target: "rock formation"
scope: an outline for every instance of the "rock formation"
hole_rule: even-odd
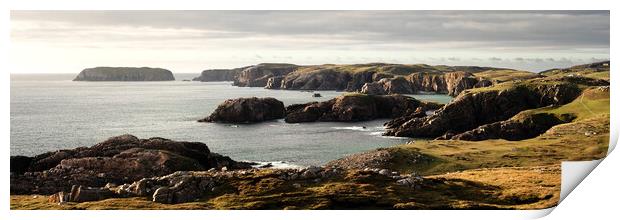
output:
[[[197,142],[179,142],[161,138],[140,139],[131,135],[121,135],[89,147],[81,147],[69,150],[62,150],[46,153],[29,158],[30,162],[26,163],[23,156],[11,157],[11,164],[20,166],[11,166],[11,194],[33,194],[38,193],[49,194],[70,189],[72,185],[82,185],[96,187],[100,187],[108,183],[120,184],[150,177],[165,175],[176,171],[193,170],[197,171],[225,167],[231,169],[250,168],[250,163],[237,162],[227,157],[212,153],[205,144]]]
[[[98,67],[94,68],[88,68],[81,71],[74,81],[171,81],[175,80],[174,76],[169,70],[158,68],[140,67],[142,68],[126,67]]]
[[[569,122],[573,120],[575,116],[571,115],[562,115],[558,117],[555,115],[547,113],[537,113],[539,114],[534,114],[507,120],[486,124],[471,130],[452,136],[443,136],[438,139],[464,140],[471,141],[478,141],[490,139],[503,139],[512,141],[516,141],[526,139],[533,138],[545,132],[550,128],[556,125]]]
[[[241,67],[243,68],[229,69],[211,69],[202,71],[201,75],[199,77],[193,78],[193,81],[209,82],[214,81],[234,81],[235,77],[244,69],[247,67]]]
[[[286,116],[285,121],[289,123],[296,123],[320,121],[333,121],[346,122],[371,120],[379,118],[392,118],[399,117],[419,107],[425,108],[431,106],[437,106],[437,104],[430,104],[422,102],[410,97],[399,95],[394,95],[378,96],[359,94],[353,94],[351,95],[345,95],[323,102],[313,102],[305,104],[299,104],[288,106],[286,110]]]
[[[313,71],[295,72],[289,74],[282,80],[281,87],[282,89],[301,90],[345,90],[348,84],[352,77],[348,74],[337,71],[333,69],[318,69]]]
[[[266,63],[252,66],[245,68],[239,73],[235,77],[233,85],[243,87],[266,87],[269,78],[273,77],[282,76],[292,72],[298,68],[298,66],[293,64],[280,64]]]
[[[285,108],[282,102],[273,98],[259,98],[253,97],[251,98],[246,98],[230,99],[220,104],[212,114],[206,118],[199,120],[199,122],[211,122],[234,123],[253,123],[283,118],[285,115]]]
[[[568,103],[577,97],[581,91],[578,85],[608,85],[608,81],[579,77],[564,77],[552,79],[539,78],[520,83],[516,83],[468,93],[462,93],[452,102],[438,110],[435,114],[423,117],[397,118],[387,123],[388,127],[387,135],[413,137],[435,138],[444,135],[451,137],[456,134],[468,131],[483,125],[507,120],[518,113],[524,110],[552,105],[560,105]],[[518,125],[512,122],[505,122],[488,126],[488,128],[515,127],[532,128],[523,124]],[[477,139],[471,135],[478,132],[472,131],[473,133],[457,137],[464,139],[468,138]],[[515,134],[515,139],[532,136],[526,133],[522,135]],[[506,137],[499,131],[493,131],[495,136]],[[551,127],[554,123],[542,123]],[[487,136],[493,136],[490,132]]]

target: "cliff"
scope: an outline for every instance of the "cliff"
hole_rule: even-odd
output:
[[[171,71],[165,69],[144,67],[139,68],[131,67],[97,67],[95,68],[89,68],[82,70],[79,74],[73,81],[171,81],[175,80],[175,79]]]
[[[270,77],[275,77],[282,76],[294,71],[299,66],[291,64],[265,63],[245,68],[235,76],[234,80],[233,85],[243,87],[265,87]]]
[[[229,69],[214,69],[206,70],[202,71],[201,75],[192,79],[194,81],[208,82],[215,81],[234,81],[235,78],[237,74],[239,74],[242,70],[246,68],[247,67],[241,67],[243,68]]]
[[[475,89],[460,94],[452,102],[440,109],[433,115],[419,118],[397,119],[398,123],[392,123],[385,135],[432,138],[443,136],[448,138],[483,125],[507,120],[523,110],[538,108],[548,106],[564,105],[574,100],[581,93],[583,86],[604,86],[610,84],[605,81],[580,77],[560,77],[558,78],[538,78],[520,82],[508,82],[485,88]],[[487,125],[491,128],[497,128],[502,126],[517,126],[511,122],[505,122],[499,124]],[[554,123],[540,123],[550,126],[556,125]],[[540,117],[536,119],[548,119]],[[494,137],[502,137],[501,134]]]
[[[193,80],[200,81],[223,81],[234,80],[233,85],[243,87],[263,87],[267,89],[306,90],[330,90],[359,92],[376,95],[387,94],[413,94],[422,92],[439,93],[455,96],[465,89],[484,87],[510,80],[525,79],[537,77],[535,73],[488,67],[466,66],[454,66],[415,64],[414,65],[377,63],[342,65],[331,64],[300,66],[292,64],[264,63],[251,66],[231,69],[206,70],[198,77]]]

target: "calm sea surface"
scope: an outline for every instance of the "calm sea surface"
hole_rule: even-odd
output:
[[[341,123],[323,122],[299,124],[286,124],[283,120],[247,125],[234,126],[229,124],[199,123],[195,120],[206,117],[222,102],[227,99],[242,97],[273,97],[283,101],[286,105],[327,100],[338,96],[342,92],[328,91],[321,91],[323,98],[314,98],[309,92],[233,87],[230,82],[189,82],[180,80],[193,78],[199,74],[174,74],[178,81],[160,82],[72,82],[74,74],[11,74],[11,116],[11,155],[35,155],[49,151],[93,145],[110,137],[125,134],[133,134],[140,138],[161,137],[177,140],[205,142],[212,151],[240,160],[267,162],[274,161],[284,161],[288,164],[303,165],[319,165],[348,154],[404,143],[408,139],[381,137],[383,120],[355,123]],[[452,98],[445,95],[414,95],[419,99],[448,103]]]

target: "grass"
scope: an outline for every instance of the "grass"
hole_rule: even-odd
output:
[[[492,81],[499,82],[503,82],[517,80],[523,80],[535,78],[539,77],[539,75],[535,73],[525,71],[513,70],[487,70],[489,71],[478,72],[480,73],[475,73],[474,76]]]
[[[48,203],[46,196],[11,196],[11,209],[470,209],[474,208],[501,209],[514,209],[547,208],[557,204],[559,188],[559,166],[547,167],[481,169],[426,177],[418,190],[395,184],[393,179],[373,173],[357,170],[349,171],[339,178],[319,183],[299,182],[297,187],[292,186],[290,182],[281,181],[266,172],[232,182],[223,193],[211,198],[204,198],[198,201],[173,205],[154,203],[145,198],[126,198],[108,199],[94,202],[70,203],[61,205]],[[510,179],[498,180],[500,176],[510,176]]]

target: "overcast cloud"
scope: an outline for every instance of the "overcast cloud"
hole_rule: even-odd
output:
[[[90,66],[153,66],[167,68],[175,72],[195,73],[208,68],[230,68],[265,62],[286,62],[300,64],[386,62],[395,63],[414,63],[497,66],[535,71],[609,59],[609,11],[604,11],[11,11],[11,69],[14,73],[37,72],[77,72]]]

